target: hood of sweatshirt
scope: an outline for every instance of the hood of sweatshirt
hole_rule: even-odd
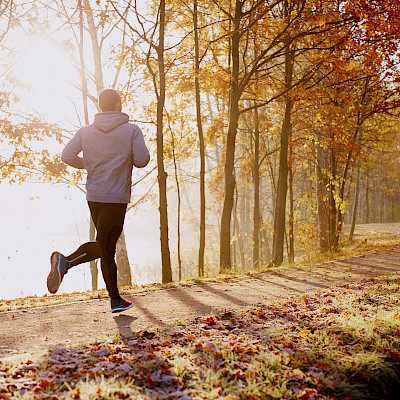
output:
[[[96,114],[94,119],[93,126],[103,132],[107,133],[113,130],[117,127],[125,123],[129,122],[129,116],[126,114],[119,111],[107,111],[100,113]]]

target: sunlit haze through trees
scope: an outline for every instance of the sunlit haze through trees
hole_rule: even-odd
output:
[[[388,0],[383,8],[367,1],[282,0],[278,1],[236,0],[194,1],[58,0],[54,2],[0,2],[0,98],[2,233],[0,252],[0,298],[44,293],[50,253],[54,250],[71,251],[89,236],[89,219],[84,190],[85,175],[62,164],[59,153],[78,128],[99,112],[96,101],[100,90],[109,86],[121,91],[124,111],[141,127],[153,158],[144,170],[134,170],[132,195],[125,228],[125,237],[117,252],[127,254],[133,283],[164,282],[175,280],[232,271],[246,271],[308,260],[317,253],[337,252],[346,240],[352,239],[355,223],[400,222],[399,127],[399,64],[400,6],[397,0]],[[88,265],[73,269],[61,289],[67,291],[95,288]]]

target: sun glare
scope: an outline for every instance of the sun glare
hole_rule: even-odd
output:
[[[25,97],[26,101],[45,114],[53,114],[56,109],[60,107],[60,99],[66,100],[65,93],[70,90],[70,86],[67,81],[73,81],[73,76],[75,72],[66,54],[64,54],[60,48],[45,39],[35,41],[21,58],[16,72],[19,80],[28,86],[29,92]]]
[[[30,48],[21,61],[21,79],[31,86],[34,91],[42,91],[62,89],[65,85],[65,81],[68,77],[70,67],[68,61],[62,52],[54,45],[49,42],[42,41]]]

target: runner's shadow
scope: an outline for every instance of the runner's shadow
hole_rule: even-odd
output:
[[[119,314],[121,315],[114,316],[113,318],[115,321],[119,330],[119,331],[122,336],[127,336],[132,334],[131,323],[137,319],[137,317],[133,317],[128,315]]]

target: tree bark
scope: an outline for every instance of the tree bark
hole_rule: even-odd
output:
[[[289,149],[289,205],[289,220],[288,239],[289,243],[288,250],[288,260],[290,264],[293,264],[295,255],[294,252],[294,205],[293,182],[293,147],[291,142]]]
[[[89,33],[91,40],[92,47],[94,58],[94,72],[95,82],[97,94],[99,94],[103,89],[103,75],[101,57],[101,51],[97,35],[97,30],[93,16],[93,12],[89,0],[83,0],[85,9],[86,18],[88,23]]]
[[[235,181],[234,172],[234,164],[236,137],[239,117],[239,73],[240,55],[239,51],[240,31],[240,26],[242,15],[242,2],[239,0],[235,0],[235,12],[233,20],[233,27],[231,51],[232,65],[230,88],[229,111],[229,120],[228,131],[226,141],[225,164],[224,174],[225,182],[225,191],[222,215],[221,219],[220,242],[220,271],[223,272],[232,268],[231,259],[231,248],[230,244],[231,238],[231,221],[234,198]]]
[[[198,26],[197,0],[194,0],[193,7],[194,5],[193,14],[194,35],[195,55],[195,76],[194,80],[195,84],[196,112],[196,117],[199,137],[200,157],[200,237],[199,244],[198,267],[198,274],[200,277],[204,276],[204,264],[205,242],[205,219],[206,217],[205,212],[206,208],[205,187],[205,150],[201,109],[201,101],[199,77],[200,68]]]
[[[361,158],[358,163],[357,176],[356,187],[354,201],[353,207],[352,214],[351,226],[349,236],[349,241],[352,241],[354,233],[356,222],[358,206],[359,198],[360,187],[361,175]]]
[[[78,4],[79,12],[79,38],[78,47],[80,63],[80,70],[81,88],[83,105],[84,115],[84,119],[85,125],[89,125],[88,102],[87,103],[88,95],[88,90],[86,77],[85,72],[84,46],[83,31],[83,13],[82,0],[79,0]],[[89,265],[90,265],[91,276],[92,286],[92,290],[98,290],[98,275],[97,260],[92,260]],[[89,241],[95,241],[95,226],[90,215],[89,217],[90,223],[89,232]]]
[[[336,191],[334,180],[338,179],[337,178],[336,165],[336,153],[333,144],[334,139],[332,136],[332,141],[330,151],[330,174],[329,181],[328,202],[329,206],[328,211],[329,240],[329,249],[336,252],[338,244],[338,220],[337,222],[338,215],[338,211],[336,202],[335,197],[335,189]]]
[[[260,173],[259,156],[260,138],[259,123],[258,112],[258,108],[255,108],[254,111],[255,126],[254,133],[254,160],[253,171],[254,193],[253,225],[253,257],[252,261],[253,265],[253,268],[260,268]]]
[[[116,254],[117,276],[117,281],[118,287],[128,286],[132,286],[132,279],[131,270],[128,257],[125,238],[124,232],[123,230],[117,242],[116,247]]]
[[[319,234],[320,248],[322,252],[327,252],[329,249],[329,230],[328,225],[327,210],[324,199],[326,195],[326,180],[323,174],[322,170],[325,164],[323,157],[323,151],[317,142],[316,147],[316,180],[317,178],[316,186],[318,218],[319,226]]]
[[[283,261],[284,244],[286,211],[286,202],[288,183],[288,149],[291,124],[291,113],[293,105],[293,101],[288,93],[285,100],[285,111],[281,134],[281,143],[279,163],[279,168],[274,221],[273,244],[271,265],[280,266]],[[294,53],[290,46],[290,39],[287,37],[285,45],[285,87],[289,92],[292,87]]]
[[[92,290],[94,291],[98,290],[98,268],[97,266],[98,260],[93,260],[89,262],[91,274]],[[95,226],[91,217],[92,216],[89,217],[90,221],[90,228],[89,233],[90,241],[95,241]]]
[[[177,205],[177,246],[178,268],[178,280],[181,281],[182,279],[182,270],[181,247],[181,192],[178,173],[178,169],[176,157],[175,142],[175,136],[173,132],[171,132],[172,138],[172,150],[174,169],[175,181],[177,189],[178,204]]]
[[[159,19],[159,43],[157,49],[159,76],[159,90],[157,102],[157,135],[156,139],[157,149],[157,164],[158,174],[159,196],[160,228],[161,253],[162,263],[162,283],[172,282],[172,274],[168,232],[168,221],[167,198],[167,190],[166,185],[167,175],[164,168],[163,119],[166,86],[165,65],[164,55],[165,21],[165,0],[160,0]]]

